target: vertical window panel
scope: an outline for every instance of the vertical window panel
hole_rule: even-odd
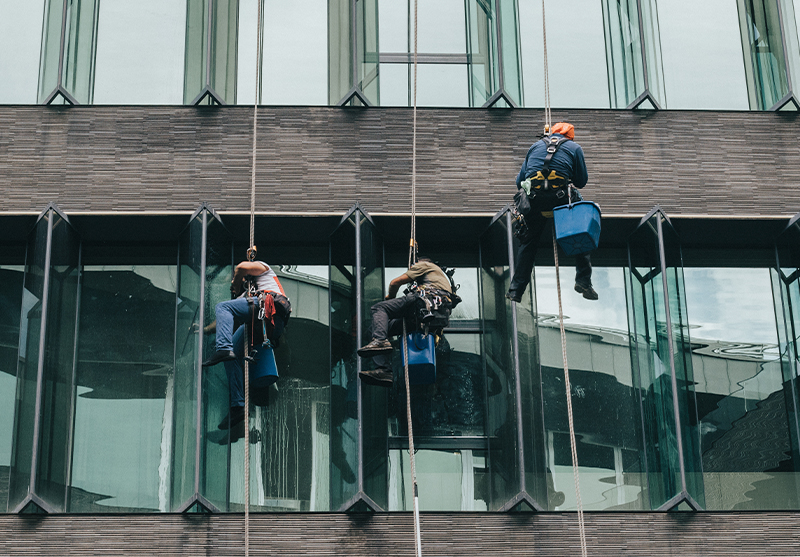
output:
[[[689,0],[675,0],[660,3],[658,9],[661,32],[665,85],[668,101],[667,108],[685,109],[748,110],[746,78],[741,58],[741,42],[736,10],[728,0],[715,0],[703,2],[693,2]]]
[[[4,256],[0,262],[0,512],[5,512],[8,504],[8,490],[11,466],[13,430],[15,415],[15,400],[17,389],[17,369],[20,340],[20,319],[22,307],[24,268],[24,249],[16,249],[16,246],[3,246]]]
[[[15,104],[19,103],[32,104],[37,103],[37,87],[42,39],[41,33],[43,20],[44,0],[36,0],[28,2],[20,2],[16,0],[0,0],[0,77],[0,103]]]
[[[603,13],[600,3],[589,0],[568,0],[559,2],[548,2],[546,6],[546,17],[548,36],[548,61],[551,103],[553,107],[609,108],[608,75],[606,71],[605,44],[603,28]],[[542,21],[541,2],[519,2],[520,40],[525,103],[526,107],[540,107],[544,106]]]
[[[645,495],[647,486],[641,437],[639,404],[630,361],[624,278],[622,268],[594,267],[592,281],[601,298],[599,303],[586,300],[572,289],[573,268],[569,258],[561,267],[562,302],[567,340],[567,351],[580,473],[581,499],[586,510],[645,510],[649,508]],[[576,504],[567,414],[554,268],[536,266],[537,315],[544,387],[545,424],[547,440],[551,510],[575,510]]]
[[[186,25],[186,2],[163,2],[159,0],[144,0],[134,3],[125,2],[121,0],[110,0],[100,4],[94,100],[98,104],[181,104],[183,96],[183,80]]]
[[[746,510],[797,509],[799,504],[797,464],[794,460],[789,423],[789,384],[784,382],[779,358],[769,269],[763,268],[717,268],[686,268],[687,302],[692,332],[693,357],[701,427],[703,471],[707,508],[711,510]]]
[[[171,424],[174,310],[176,267],[171,264],[138,263],[131,265],[86,265],[83,270],[81,293],[81,319],[78,351],[77,386],[71,484],[70,512],[147,512],[168,510],[168,483],[167,478]]]

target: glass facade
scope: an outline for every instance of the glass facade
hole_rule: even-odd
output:
[[[339,105],[412,106],[414,99],[414,3],[407,0],[306,0],[289,3],[266,0],[192,0],[169,4],[147,0],[131,6],[118,2],[42,0],[24,5],[5,0],[0,5],[0,103],[15,104],[251,104],[255,99],[256,52],[262,56],[258,103],[276,105]],[[663,108],[723,110],[797,110],[800,81],[800,48],[797,0],[740,0],[736,3],[641,0],[578,0],[546,4],[551,105],[563,108]],[[419,0],[417,18],[417,105],[422,106],[485,107],[540,107],[544,106],[542,15],[539,3],[514,0]]]
[[[412,509],[406,407],[410,395],[422,511],[572,511],[576,509],[553,260],[543,244],[529,290],[518,305],[504,298],[516,260],[509,212],[498,213],[475,243],[435,247],[429,255],[454,267],[462,299],[437,347],[437,382],[404,389],[399,349],[393,354],[394,384],[390,390],[361,383],[357,373],[373,364],[356,356],[356,348],[370,339],[370,306],[382,298],[389,281],[404,272],[402,249],[382,238],[394,225],[379,225],[357,204],[323,237],[275,249],[271,262],[293,304],[293,316],[276,352],[280,380],[274,386],[251,392],[250,509],[261,512],[324,512],[405,511]],[[218,427],[230,404],[228,380],[223,366],[200,367],[214,348],[214,335],[207,333],[217,302],[226,299],[236,253],[235,238],[214,210],[203,204],[176,236],[153,242],[114,244],[83,237],[54,205],[41,215],[24,243],[3,245],[0,267],[0,398],[0,501],[3,511],[21,513],[238,512],[244,503],[244,443]],[[630,234],[626,248],[600,246],[592,275],[602,303],[588,302],[568,287],[571,260],[562,261],[562,297],[583,509],[603,511],[706,510],[793,510],[800,509],[796,309],[800,301],[800,232],[795,220],[776,240],[776,252],[683,249],[668,216],[656,208]]]

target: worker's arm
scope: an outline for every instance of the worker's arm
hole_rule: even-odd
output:
[[[234,296],[240,295],[244,289],[243,280],[246,276],[255,276],[263,274],[269,268],[264,264],[257,262],[244,261],[236,266],[233,278],[231,282],[231,291]]]
[[[585,163],[584,154],[581,147],[579,145],[574,155],[573,184],[578,188],[583,188],[588,181],[588,172]]]
[[[413,282],[413,279],[404,273],[404,274],[397,277],[391,280],[388,293],[385,298],[387,300],[395,298],[399,290],[402,285],[407,284]]]

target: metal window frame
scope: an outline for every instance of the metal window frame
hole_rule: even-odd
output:
[[[32,436],[31,468],[28,483],[28,495],[10,512],[20,514],[39,513],[50,514],[58,511],[37,493],[37,476],[40,439],[42,424],[42,401],[44,394],[44,379],[45,351],[48,317],[53,233],[53,216],[57,215],[65,221],[70,228],[74,229],[68,218],[52,201],[40,214],[32,232],[41,219],[48,215],[43,282],[41,320],[38,345],[33,431]],[[71,382],[71,399],[70,420],[67,446],[72,447],[72,432],[74,425],[74,406],[78,332],[77,326],[73,335],[73,352]],[[71,470],[71,452],[66,460],[65,505],[68,501]],[[77,288],[76,325],[79,311],[81,280],[79,271]],[[78,262],[78,270],[81,264],[81,248],[79,243]],[[26,253],[26,274],[30,259]]]
[[[194,492],[189,498],[179,505],[176,512],[181,513],[192,513],[195,506],[203,513],[219,513],[223,511],[202,494],[201,485],[201,467],[203,434],[202,430],[203,418],[203,370],[202,366],[203,356],[203,329],[201,326],[196,338],[197,345],[195,367],[196,380],[195,433],[194,478]],[[227,230],[221,218],[210,205],[204,202],[195,210],[181,234],[186,231],[194,219],[201,215],[202,221],[200,267],[200,298],[198,308],[198,323],[205,323],[206,280],[209,216],[217,221]],[[228,478],[226,491],[229,499],[230,473],[230,441],[228,447]],[[178,284],[180,284],[180,253],[178,253]],[[231,264],[233,264],[233,242],[231,238]],[[176,326],[177,324],[177,305],[176,307]],[[177,392],[172,394],[177,397]]]
[[[685,465],[686,451],[683,438],[682,423],[678,399],[680,393],[677,382],[672,321],[669,304],[669,294],[663,226],[664,220],[672,227],[670,219],[659,205],[655,205],[641,220],[628,237],[628,265],[631,291],[635,286],[632,278],[637,277],[637,281],[647,279],[636,272],[632,262],[630,243],[630,237],[634,234],[643,226],[647,226],[651,218],[658,215],[657,223],[655,232],[658,239],[658,259],[664,294],[664,303],[666,334],[669,349],[670,383],[673,407],[673,418],[675,422],[675,434],[679,464],[680,484],[680,491],[653,511],[672,511],[684,502],[694,511],[703,511],[703,508],[688,491]],[[646,452],[648,446],[644,416],[642,390],[640,385],[639,390],[639,399],[641,411],[643,443]],[[636,320],[629,324],[629,337],[631,343],[635,343],[638,336]],[[635,368],[634,373],[641,375],[637,358],[632,356],[632,364]],[[645,458],[645,469],[648,485],[650,480],[647,458]],[[633,353],[638,352],[638,347],[632,346]],[[643,287],[649,280],[640,283]]]

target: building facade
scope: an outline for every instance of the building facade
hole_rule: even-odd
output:
[[[546,41],[542,40],[542,3],[517,0],[419,0],[395,0],[264,0],[144,1],[132,6],[107,1],[43,0],[31,3],[0,2],[0,460],[0,553],[52,554],[58,538],[67,554],[235,553],[241,550],[245,445],[217,427],[229,404],[223,367],[200,368],[215,339],[204,332],[249,241],[254,104],[258,96],[254,223],[259,256],[276,269],[295,309],[276,357],[281,380],[256,396],[250,425],[250,499],[256,553],[364,555],[412,551],[411,496],[405,393],[398,374],[391,390],[360,383],[357,372],[371,365],[354,351],[369,338],[370,307],[406,267],[414,180],[416,236],[422,252],[455,270],[461,298],[437,351],[437,383],[410,389],[425,554],[530,551],[558,556],[579,547],[552,239],[543,236],[531,287],[516,306],[505,299],[516,250],[509,210],[520,162],[544,127],[543,52],[547,50],[553,121],[572,122],[591,176],[583,196],[600,204],[604,218],[600,247],[592,256],[597,303],[572,292],[572,258],[562,256],[560,270],[582,505],[587,514],[590,553],[725,555],[747,551],[796,555],[793,527],[800,515],[800,446],[797,329],[800,298],[800,122],[800,17],[798,0],[707,2],[620,0],[546,2]]]

